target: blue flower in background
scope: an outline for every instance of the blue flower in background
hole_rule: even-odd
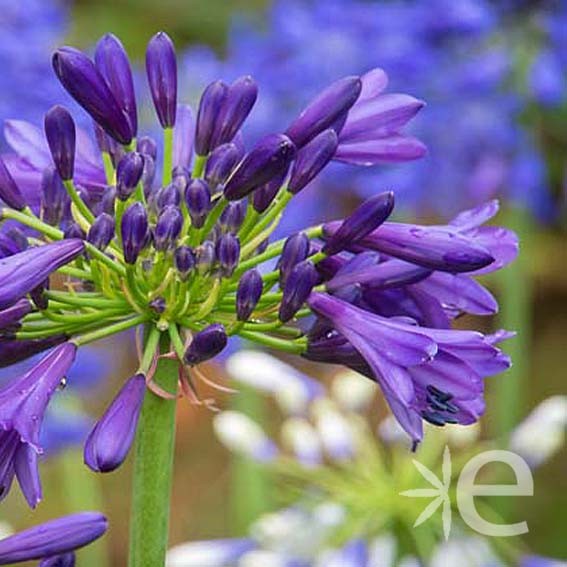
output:
[[[24,2],[17,0],[4,0],[1,5],[0,16],[0,66],[2,70],[0,77],[0,114],[3,118],[18,117],[33,121],[39,121],[47,109],[61,98],[61,89],[52,73],[50,63],[45,53],[51,51],[63,36],[67,19],[67,14],[62,1],[56,0],[31,0]]]
[[[412,213],[450,215],[461,207],[474,205],[498,195],[531,210],[538,218],[549,218],[553,209],[548,193],[546,165],[532,133],[520,123],[529,95],[507,89],[516,66],[513,42],[505,37],[506,31],[516,25],[503,8],[481,0],[395,2],[380,3],[342,0],[303,2],[295,0],[275,2],[268,15],[267,26],[243,17],[233,22],[224,61],[205,48],[191,49],[184,55],[192,87],[213,75],[231,79],[245,72],[255,76],[264,95],[255,110],[245,133],[254,136],[285,126],[300,108],[324,85],[344,74],[361,73],[379,64],[390,77],[388,92],[408,92],[427,101],[428,106],[413,123],[410,133],[424,141],[430,152],[425,158],[402,166],[384,165],[379,172],[335,164],[318,183],[326,192],[333,191],[333,199],[324,201],[328,209],[346,204],[353,189],[363,198],[385,189],[396,189],[399,206]],[[553,10],[538,14],[536,30],[545,41],[526,78],[537,101],[557,103],[562,100],[561,63],[565,61],[564,40]],[[321,192],[309,191],[296,210],[303,220],[321,211]]]

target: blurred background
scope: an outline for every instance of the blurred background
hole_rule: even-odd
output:
[[[180,98],[194,106],[203,87],[214,78],[231,80],[242,74],[252,74],[260,86],[259,100],[246,129],[249,136],[283,128],[311,97],[332,80],[380,66],[390,75],[389,92],[405,92],[426,101],[427,106],[412,123],[411,131],[428,145],[428,155],[418,162],[354,172],[345,166],[334,166],[318,184],[307,191],[286,224],[288,230],[305,222],[348,212],[362,199],[378,191],[395,190],[399,218],[431,222],[449,220],[457,211],[496,197],[503,202],[497,221],[518,230],[522,242],[519,261],[486,282],[502,304],[496,319],[472,322],[483,330],[505,327],[519,332],[507,348],[514,360],[513,369],[488,383],[488,408],[482,424],[484,438],[506,436],[542,399],[565,392],[567,323],[566,221],[567,217],[567,2],[516,0],[419,0],[414,2],[327,0],[74,0],[0,0],[0,117],[25,119],[40,125],[46,109],[65,98],[49,67],[52,48],[67,43],[90,51],[100,36],[109,31],[119,36],[138,67],[138,97],[147,99],[143,62],[146,42],[158,29],[166,30],[177,44],[180,78]],[[136,365],[133,341],[129,338],[94,347],[78,363],[45,431],[48,449],[43,468],[45,500],[32,516],[15,490],[0,507],[0,529],[18,529],[76,509],[97,508],[108,514],[112,528],[98,549],[98,565],[126,565],[131,468],[127,465],[101,479],[84,469],[79,445],[95,416],[100,414],[121,382]],[[280,504],[277,486],[258,466],[231,456],[213,434],[211,409],[182,403],[179,408],[171,533],[171,543],[245,534],[252,519]],[[564,453],[541,466],[535,473],[535,498],[519,499],[509,514],[512,521],[527,520],[531,528],[524,541],[537,554],[566,558],[567,457]],[[235,395],[203,390],[203,397],[214,397],[220,407],[237,406],[271,426],[272,402],[250,391]],[[142,113],[142,129],[152,129],[153,112],[148,103]],[[310,375],[329,380],[315,364],[303,367]],[[208,368],[209,374],[226,374],[221,364]],[[387,412],[378,400],[371,411],[382,416]],[[85,115],[75,107],[77,120],[90,127]]]

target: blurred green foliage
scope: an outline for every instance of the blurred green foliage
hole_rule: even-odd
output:
[[[178,46],[194,43],[205,43],[222,51],[230,18],[234,15],[264,8],[269,4],[269,0],[240,0],[236,1],[218,0],[161,0],[157,2],[153,0],[76,0],[72,9],[72,23],[68,39],[74,46],[89,47],[102,35],[110,31],[119,36],[127,47],[131,56],[138,59],[143,57],[147,41],[152,34],[162,29],[166,30]]]

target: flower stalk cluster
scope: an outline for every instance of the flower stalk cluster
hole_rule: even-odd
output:
[[[190,108],[177,104],[177,66],[172,41],[161,31],[148,44],[146,67],[152,99],[163,133],[163,144],[138,134],[135,93],[128,57],[119,40],[110,34],[99,41],[94,60],[72,47],[57,49],[52,66],[62,85],[94,120],[99,153],[63,107],[53,107],[45,117],[45,138],[33,126],[11,122],[11,139],[27,140],[32,154],[10,156],[11,169],[0,161],[0,221],[7,223],[7,256],[0,260],[0,353],[12,362],[58,345],[38,366],[0,392],[0,496],[6,494],[15,474],[32,507],[41,499],[35,456],[42,451],[35,441],[45,407],[72,361],[75,348],[135,327],[143,330],[145,338],[136,375],[126,383],[90,435],[85,446],[85,463],[95,471],[112,471],[125,459],[133,439],[146,387],[165,400],[181,395],[196,398],[196,366],[217,356],[234,335],[264,346],[320,361],[347,365],[377,381],[401,424],[417,444],[422,436],[422,423],[474,423],[483,411],[483,378],[507,367],[508,361],[494,344],[503,337],[450,329],[451,320],[462,313],[487,314],[496,311],[495,299],[470,276],[498,269],[514,258],[518,246],[512,232],[481,225],[498,211],[496,202],[461,214],[445,226],[426,227],[388,222],[395,196],[388,191],[366,201],[347,218],[309,227],[287,238],[273,240],[274,233],[288,205],[333,160],[359,165],[412,160],[424,154],[422,143],[408,136],[398,145],[400,130],[424,104],[405,95],[385,113],[381,100],[385,74],[380,69],[336,81],[315,98],[282,133],[269,134],[247,149],[239,132],[259,96],[255,80],[245,75],[229,85],[219,80],[205,88],[194,120]],[[153,382],[154,373],[164,357],[178,364],[172,389]],[[41,174],[41,185],[31,186],[21,175],[24,163]],[[62,276],[65,290],[50,289],[51,276]]]

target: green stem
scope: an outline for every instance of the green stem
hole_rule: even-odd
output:
[[[207,159],[207,156],[202,156],[196,155],[193,168],[192,175],[193,178],[201,178],[204,172],[205,167]]]
[[[150,391],[146,391],[138,426],[135,455],[132,505],[131,509],[129,567],[157,567],[165,564],[165,556],[167,548],[172,477],[176,402],[158,397]],[[171,392],[175,391],[177,380],[177,362],[169,359],[159,359],[154,379],[157,384]],[[169,350],[169,339],[164,335],[161,345],[162,350]]]
[[[294,195],[286,190],[284,190],[282,195],[278,199],[266,212],[264,215],[250,232],[247,237],[247,242],[249,242],[265,230],[278,215],[283,211]]]
[[[162,177],[162,181],[163,187],[171,183],[172,176],[173,160],[173,128],[165,128],[163,132],[164,142],[164,156]]]
[[[75,206],[80,214],[83,216],[86,221],[91,225],[94,220],[94,216],[83,200],[81,198],[76,189],[72,180],[65,180],[64,185],[69,196],[72,202]]]
[[[241,330],[238,334],[244,338],[272,348],[293,354],[301,354],[305,352],[307,347],[307,339],[302,339],[291,341],[269,336],[251,331],[247,331]]]
[[[71,340],[78,346],[86,344],[128,329],[144,322],[148,318],[144,315],[141,315],[125,320],[112,325],[106,326],[101,329],[75,337]]]
[[[205,239],[221,215],[228,202],[222,195],[213,207],[209,213],[204,225],[200,231],[200,233]]]

